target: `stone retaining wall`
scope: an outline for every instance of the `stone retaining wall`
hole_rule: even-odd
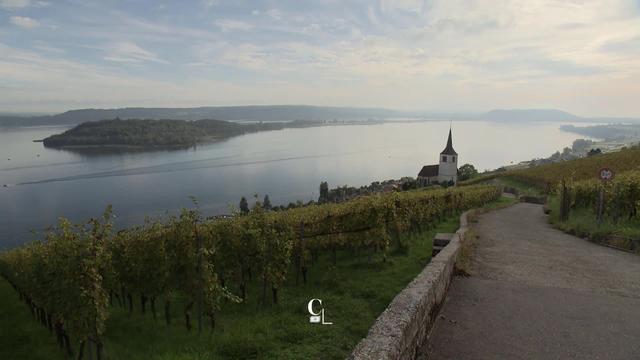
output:
[[[461,243],[468,228],[467,216],[469,212],[464,212],[460,218],[460,227],[456,232],[449,243],[441,252],[437,254],[414,280],[394,298],[387,308],[378,318],[369,331],[368,336],[359,343],[348,358],[354,360],[367,360],[372,359],[379,360],[414,359],[419,348],[424,343],[437,315],[439,309],[444,299],[453,275],[457,258],[461,248]]]

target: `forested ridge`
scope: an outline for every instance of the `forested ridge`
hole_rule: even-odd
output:
[[[207,119],[194,121],[174,120],[128,119],[129,120],[113,119],[83,123],[63,133],[50,136],[43,141],[45,146],[50,147],[93,146],[127,146],[148,147],[177,146],[188,147],[204,141],[226,138],[254,132],[314,126],[322,125],[320,121],[299,121],[243,124],[227,121]]]

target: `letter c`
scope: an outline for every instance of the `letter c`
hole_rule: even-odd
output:
[[[311,315],[318,316],[321,314],[320,312],[316,313],[314,313],[313,308],[313,303],[317,301],[321,307],[322,303],[322,300],[318,299],[313,299],[308,302],[308,311]]]

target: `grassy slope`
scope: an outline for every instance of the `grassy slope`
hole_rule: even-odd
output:
[[[636,219],[614,222],[609,218],[605,217],[602,223],[599,226],[596,221],[596,215],[594,209],[580,208],[575,208],[571,210],[569,220],[563,223],[559,219],[560,208],[559,203],[559,198],[557,194],[551,194],[548,198],[548,205],[551,212],[548,220],[557,228],[568,233],[579,237],[588,238],[592,241],[599,243],[612,245],[629,250],[631,246],[626,240],[621,243],[610,244],[608,239],[613,235],[620,236],[629,239],[640,239],[640,220]],[[491,180],[492,182],[506,186],[515,188],[519,190],[521,195],[540,196],[544,196],[544,190],[517,179],[510,178],[505,176]]]
[[[640,220],[636,219],[626,220],[622,220],[618,222],[614,222],[610,219],[605,217],[602,223],[598,225],[596,221],[596,212],[592,209],[580,208],[571,210],[568,221],[562,223],[559,219],[560,208],[558,196],[552,196],[549,201],[549,205],[551,212],[549,219],[551,223],[562,231],[581,237],[589,238],[592,241],[607,245],[607,244],[626,249],[631,249],[631,244],[625,240],[620,243],[610,243],[609,239],[611,235],[621,236],[628,239],[640,239]]]
[[[640,148],[633,148],[620,151],[568,161],[542,165],[529,168],[482,174],[469,180],[462,181],[458,184],[464,186],[488,182],[494,179],[499,179],[508,178],[512,181],[516,179],[522,183],[528,183],[546,191],[550,189],[550,186],[559,182],[563,179],[576,181],[593,178],[597,177],[598,170],[604,167],[612,168],[617,174],[630,170],[636,170],[640,169]]]
[[[589,158],[541,166],[535,168],[501,173],[475,179],[472,183],[490,182],[518,189],[521,195],[541,196],[545,194],[545,189],[538,186],[546,181],[557,181],[564,175],[570,174],[574,180],[594,177],[598,169],[605,166],[613,168],[620,173],[637,168],[640,161],[640,151],[632,149]],[[551,211],[549,220],[554,226],[563,231],[601,244],[610,245],[626,249],[633,248],[628,240],[610,241],[611,236],[620,236],[626,239],[640,239],[640,220],[634,219],[615,222],[606,217],[601,224],[597,224],[594,209],[582,208],[572,209],[568,221],[562,223],[559,219],[559,200],[557,194],[551,193],[548,200]],[[517,178],[510,177],[517,173]]]
[[[295,286],[292,278],[289,285],[282,290],[280,306],[259,307],[256,297],[260,292],[256,283],[250,290],[248,303],[242,305],[228,304],[223,308],[215,330],[212,334],[208,326],[201,336],[186,331],[178,308],[174,308],[174,323],[168,328],[160,318],[156,323],[149,314],[142,316],[137,308],[132,318],[123,310],[115,306],[107,325],[105,350],[108,359],[186,359],[237,358],[294,359],[308,358],[321,359],[344,358],[366,333],[374,321],[398,292],[406,286],[424,267],[430,259],[432,239],[435,232],[453,232],[458,226],[458,216],[447,219],[432,230],[404,237],[409,244],[408,253],[392,253],[384,264],[380,254],[374,255],[370,263],[366,254],[339,253],[337,266],[333,267],[329,258],[323,258],[310,270],[309,283],[305,286]],[[0,279],[0,316],[3,322],[0,334],[0,359],[62,359],[62,353],[56,348],[54,336],[49,334],[36,323],[5,281]],[[334,325],[317,325],[308,323],[307,302],[313,298],[321,298],[325,306],[327,321],[332,321]]]
[[[499,177],[492,181],[495,183],[503,186],[518,189],[519,195],[532,196],[543,196],[544,192],[541,188],[534,186],[520,180],[508,177]]]
[[[548,188],[559,182],[563,179],[576,181],[596,178],[599,170],[605,167],[612,169],[615,173],[621,173],[625,171],[640,169],[640,149],[628,149],[621,151],[569,161],[561,162],[533,167],[528,169],[522,169],[504,172],[502,176],[508,176],[542,187]]]
[[[62,358],[61,354],[55,342],[55,336],[51,334],[38,323],[33,318],[26,305],[19,301],[18,295],[8,283],[2,277],[0,280],[0,359],[41,359]]]

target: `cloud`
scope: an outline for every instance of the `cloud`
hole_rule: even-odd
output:
[[[236,20],[228,19],[222,19],[214,22],[223,32],[242,31],[248,31],[253,29],[255,26],[249,23]]]
[[[640,36],[636,36],[631,38],[625,39],[620,39],[609,41],[602,45],[600,49],[605,52],[624,53],[633,53],[637,54],[640,53]]]
[[[49,3],[45,1],[20,0],[0,0],[0,8],[9,9],[9,10],[16,9],[24,8],[32,6],[39,7],[43,7],[49,5]]]
[[[168,64],[168,62],[160,58],[154,53],[144,49],[133,42],[128,42],[124,41],[122,42],[117,42],[109,44],[104,47],[108,55],[103,58],[106,60],[115,62],[132,63],[153,62],[157,63]]]
[[[23,28],[30,29],[36,28],[40,26],[40,23],[36,20],[28,17],[18,16],[11,16],[10,18],[10,22],[15,25]]]
[[[423,11],[426,5],[426,0],[380,0],[379,4],[381,9],[383,12],[394,11],[399,11],[408,12],[419,13]]]
[[[279,21],[283,19],[283,13],[281,10],[277,9],[270,9],[264,13],[268,16],[274,20]]]
[[[210,8],[216,6],[220,4],[220,0],[203,0],[202,3],[205,8]]]
[[[369,6],[367,9],[367,14],[369,21],[373,24],[379,24],[379,21],[374,9],[373,6]]]
[[[41,51],[44,52],[59,54],[65,54],[66,52],[65,50],[54,46],[51,46],[46,43],[42,41],[35,41],[33,45],[33,48]]]
[[[112,90],[119,84],[130,86],[125,77],[133,75],[139,81],[138,90],[163,83],[162,90],[141,91],[127,102],[153,103],[161,99],[180,99],[186,106],[192,98],[205,103],[231,102],[246,103],[256,99],[262,102],[297,102],[369,106],[373,103],[386,107],[451,109],[461,111],[501,107],[553,105],[580,113],[586,109],[602,113],[640,113],[640,105],[617,92],[616,87],[637,94],[640,75],[640,25],[640,8],[635,0],[380,0],[368,2],[360,0],[326,0],[314,2],[258,0],[252,1],[199,0],[188,5],[175,1],[167,3],[167,11],[160,16],[154,12],[141,13],[129,2],[98,1],[78,7],[81,2],[55,2],[56,8],[37,9],[37,18],[43,20],[42,28],[61,23],[54,36],[42,31],[22,31],[19,35],[43,57],[59,57],[55,62],[24,60],[0,61],[0,82],[23,89],[25,98],[58,99],[60,84],[36,80],[50,66],[68,69],[79,67],[84,71],[95,71],[102,81],[113,77]],[[0,8],[15,9],[38,6],[34,0],[0,0]],[[72,82],[99,100],[97,90],[89,90],[97,78]],[[230,91],[208,92],[207,98],[190,89],[208,89],[221,84]],[[2,33],[11,36],[21,31],[16,27],[4,27]],[[171,59],[171,71],[153,64],[168,64]],[[24,86],[19,77],[34,82]],[[9,68],[22,70],[10,76]],[[82,52],[72,51],[79,47],[91,50]],[[79,89],[74,94],[87,99]]]

